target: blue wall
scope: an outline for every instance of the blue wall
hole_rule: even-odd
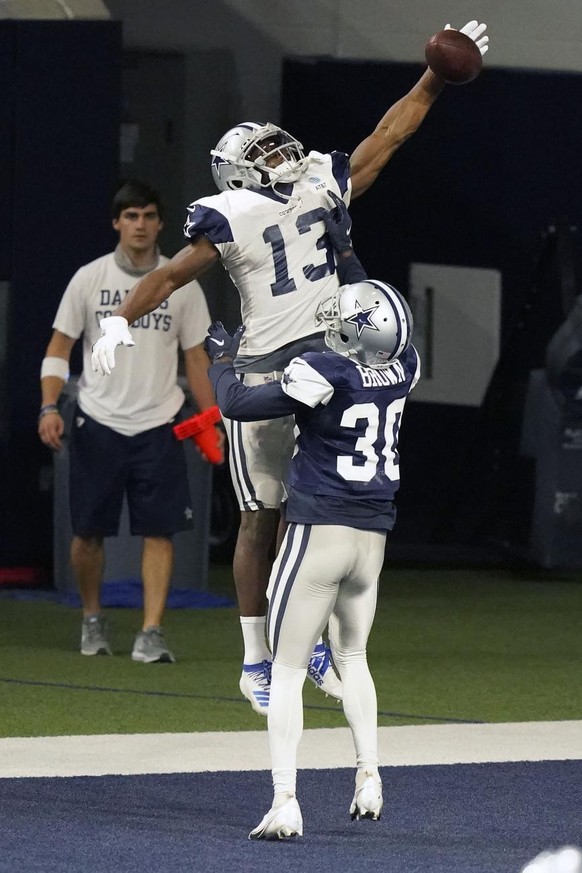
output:
[[[56,309],[68,280],[79,266],[110,249],[114,238],[108,220],[110,205],[117,181],[121,67],[121,24],[109,21],[5,21],[0,22],[0,119],[3,131],[2,188],[0,258],[0,279],[10,283],[9,312],[7,331],[7,375],[0,404],[4,424],[0,455],[2,486],[0,500],[0,565],[50,563],[51,541],[50,493],[39,483],[42,467],[51,468],[51,455],[39,442],[35,427],[40,403],[39,373]]]

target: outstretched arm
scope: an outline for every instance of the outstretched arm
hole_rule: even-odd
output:
[[[397,149],[417,130],[444,87],[446,81],[428,68],[417,83],[408,93],[389,108],[372,133],[357,146],[350,158],[350,164],[352,184],[352,198],[358,197],[368,189]],[[483,55],[488,50],[488,36],[482,36],[487,26],[471,20],[460,30],[475,41]],[[445,29],[450,28],[448,23]]]
[[[397,149],[417,130],[431,107],[445,86],[445,80],[427,69],[415,86],[403,97],[394,104],[390,108],[381,119],[373,132],[357,146],[350,158],[350,165],[352,184],[352,199],[358,197],[369,188]]]

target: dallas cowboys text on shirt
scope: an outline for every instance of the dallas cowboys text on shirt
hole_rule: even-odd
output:
[[[150,313],[143,316],[129,326],[133,329],[138,328],[159,330],[165,332],[169,331],[172,321],[172,314],[162,312],[159,310],[167,310],[169,305],[168,300],[164,300],[157,309]],[[122,291],[116,290],[102,289],[99,291],[100,299],[99,307],[112,307],[111,309],[105,308],[96,310],[95,315],[98,326],[101,319],[115,314],[115,310],[121,303],[124,297],[128,294],[130,289]]]

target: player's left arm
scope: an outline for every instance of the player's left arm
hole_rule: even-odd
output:
[[[369,188],[395,152],[419,127],[446,84],[444,79],[427,68],[415,86],[403,97],[391,106],[378,123],[374,131],[356,147],[350,158],[350,164],[352,187],[352,199],[359,196]],[[487,26],[472,20],[460,30],[474,40],[484,55],[487,48],[488,38],[482,35]]]
[[[304,407],[301,403],[285,394],[279,382],[270,382],[266,384],[252,387],[243,385],[235,375],[232,359],[224,357],[210,367],[209,376],[215,392],[218,405],[223,414],[228,418],[240,421],[254,421],[278,418],[292,415]]]
[[[204,344],[205,351],[212,363],[208,373],[220,410],[228,418],[241,421],[254,421],[282,417],[293,414],[301,407],[300,403],[285,394],[280,383],[272,382],[258,386],[246,386],[237,378],[233,365],[244,330],[243,324],[231,336],[220,321],[215,321],[210,326]]]

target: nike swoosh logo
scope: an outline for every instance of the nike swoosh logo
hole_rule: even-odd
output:
[[[210,340],[220,346],[224,346],[225,342],[224,340],[221,341],[211,337]]]

